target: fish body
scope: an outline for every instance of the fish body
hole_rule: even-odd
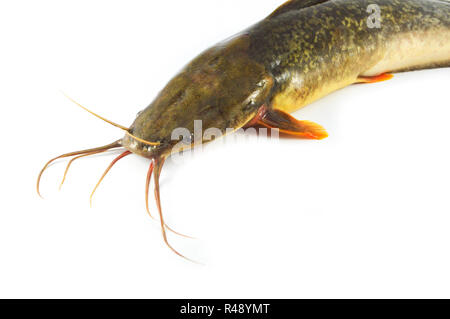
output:
[[[161,92],[152,104],[143,111],[131,127],[132,134],[146,141],[158,141],[159,145],[153,146],[137,141],[127,135],[122,144],[133,152],[143,156],[166,156],[177,142],[171,134],[176,128],[183,127],[194,133],[194,120],[202,120],[203,131],[214,127],[225,133],[256,123],[264,116],[261,109],[286,113],[293,112],[328,94],[351,84],[360,82],[387,73],[438,67],[450,66],[450,2],[446,0],[293,0],[287,2],[265,19],[228,40],[220,43],[204,52],[185,67]],[[324,130],[319,125],[311,126],[306,121],[303,130],[313,132],[302,137],[325,138]],[[270,119],[276,122],[280,121],[280,116],[271,114]]]
[[[251,41],[251,54],[254,59],[264,64],[268,71],[276,77],[278,87],[273,94],[271,104],[274,108],[292,112],[336,90],[357,82],[360,76],[374,76],[385,73],[445,66],[450,66],[450,1],[414,0],[335,0],[333,1],[311,1],[312,5],[299,9],[295,6],[306,1],[291,1],[268,18],[249,30]],[[378,25],[370,19],[379,17]]]

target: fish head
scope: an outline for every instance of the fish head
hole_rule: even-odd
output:
[[[191,148],[199,142],[205,143],[211,140],[205,133],[214,132],[215,139],[219,133],[226,134],[242,127],[254,118],[261,106],[267,102],[273,86],[273,80],[262,65],[252,60],[248,54],[249,41],[247,36],[241,35],[230,40],[219,44],[201,54],[190,63],[177,75],[170,81],[149,106],[140,113],[130,128],[130,134],[125,137],[122,142],[125,147],[133,152],[146,157],[165,156],[169,153]],[[181,141],[184,146],[174,149]],[[157,145],[151,145],[142,141],[157,143]]]

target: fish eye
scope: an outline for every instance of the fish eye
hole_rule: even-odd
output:
[[[262,80],[255,85],[259,88],[265,87],[264,86],[266,85],[267,81],[266,80]]]

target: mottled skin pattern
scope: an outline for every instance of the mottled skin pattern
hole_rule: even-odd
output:
[[[172,141],[171,134],[175,128],[184,127],[193,132],[193,120],[203,120],[203,131],[213,126],[224,132],[228,128],[237,129],[246,125],[257,115],[262,106],[275,108],[291,112],[331,92],[356,82],[359,76],[367,72],[385,58],[390,49],[403,38],[414,34],[416,38],[441,37],[440,41],[445,43],[450,29],[450,2],[446,0],[293,0],[285,4],[267,18],[228,41],[223,42],[208,50],[195,59],[166,86],[151,105],[140,114],[131,128],[131,134],[147,141],[160,142],[160,146],[150,146],[126,136],[122,141],[122,145],[137,154],[151,158],[167,156],[177,141]],[[377,4],[381,10],[381,28],[368,28],[367,21],[369,15],[367,9],[370,4]],[[447,60],[429,62],[404,68],[384,70],[390,72],[450,65],[450,55]]]
[[[275,107],[291,112],[334,90],[356,82],[358,76],[378,63],[383,57],[388,47],[401,36],[419,30],[428,30],[438,32],[443,28],[450,29],[450,3],[441,1],[405,0],[336,0],[327,1],[299,10],[284,10],[269,19],[263,21],[249,31],[252,39],[251,54],[253,59],[263,64],[271,74],[275,76],[277,86],[273,102]],[[277,98],[277,94],[286,95],[283,91],[288,87],[293,73],[298,73],[303,82],[296,90],[297,98],[294,104],[284,98]],[[372,4],[376,4],[380,7],[382,19],[380,28],[368,28],[367,21],[369,14],[366,9]],[[423,65],[415,68],[427,68],[433,65]],[[392,72],[402,70],[384,70]],[[450,57],[446,64],[450,64]]]

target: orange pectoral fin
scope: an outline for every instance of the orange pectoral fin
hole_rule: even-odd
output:
[[[280,131],[280,133],[295,137],[309,139],[316,139],[320,140],[329,136],[323,127],[315,123],[308,121],[300,121],[296,119],[290,115],[282,111],[278,110],[266,109],[257,120],[256,124],[260,125],[267,128],[278,128]]]
[[[359,76],[356,82],[357,83],[376,83],[386,81],[391,79],[395,76],[394,75],[389,73],[386,73],[375,76]]]

